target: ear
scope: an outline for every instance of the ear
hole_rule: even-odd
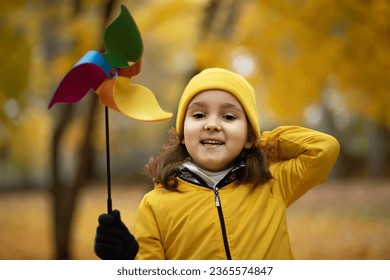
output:
[[[255,143],[256,139],[254,132],[249,122],[247,122],[248,126],[247,136],[247,140],[244,146],[244,148],[248,149],[252,148]]]
[[[244,147],[245,149],[249,149],[252,148],[253,144],[253,141],[248,140],[245,144]]]

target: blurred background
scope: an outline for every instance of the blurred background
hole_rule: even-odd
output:
[[[256,89],[261,129],[268,130],[280,125],[302,125],[334,135],[341,143],[341,154],[328,181],[309,192],[288,210],[291,240],[297,259],[390,259],[390,2],[386,0],[294,0],[132,0],[124,1],[90,0],[0,0],[0,243],[0,259],[97,259],[93,252],[93,242],[98,216],[106,211],[106,162],[104,110],[93,93],[78,103],[71,105],[57,105],[48,111],[48,102],[63,77],[88,50],[104,51],[103,34],[106,25],[119,14],[120,3],[125,4],[136,21],[142,35],[144,46],[141,73],[132,79],[153,91],[163,109],[175,113],[179,97],[188,79],[195,73],[207,67],[224,67],[244,75]],[[125,223],[132,229],[135,210],[144,193],[152,189],[152,184],[143,173],[143,167],[149,157],[157,152],[166,138],[166,131],[174,125],[174,120],[158,123],[142,123],[110,111],[111,170],[113,207],[120,210]]]

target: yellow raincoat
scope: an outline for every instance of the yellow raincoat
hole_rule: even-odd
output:
[[[169,191],[158,185],[144,196],[138,208],[134,234],[140,246],[136,259],[229,259],[243,260],[258,259],[293,259],[294,257],[290,242],[286,219],[286,208],[310,189],[326,180],[338,156],[340,145],[334,137],[320,132],[296,126],[281,126],[272,131],[263,132],[261,140],[273,142],[281,160],[269,166],[274,179],[263,185],[247,184],[239,185],[236,180],[216,190],[190,183],[179,178],[178,192]]]

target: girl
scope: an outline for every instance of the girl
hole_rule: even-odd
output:
[[[326,180],[338,156],[339,145],[336,139],[327,134],[297,126],[283,126],[270,131],[260,132],[254,89],[242,76],[224,69],[212,68],[203,71],[191,79],[184,91],[179,103],[176,121],[176,129],[170,131],[168,143],[157,157],[151,158],[145,168],[146,173],[154,180],[155,188],[144,196],[138,208],[133,237],[122,222],[118,210],[100,216],[95,241],[95,253],[102,259],[288,259],[294,258],[289,239],[286,218],[286,209],[311,188]]]

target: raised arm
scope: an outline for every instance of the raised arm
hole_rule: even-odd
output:
[[[270,169],[275,179],[275,187],[274,191],[283,197],[287,206],[289,206],[306,192],[313,187],[324,182],[329,175],[338,157],[340,146],[338,142],[333,136],[314,130],[298,126],[282,126],[270,131],[263,132],[262,139],[263,143],[267,143],[273,147],[275,154],[276,162],[271,165]]]

